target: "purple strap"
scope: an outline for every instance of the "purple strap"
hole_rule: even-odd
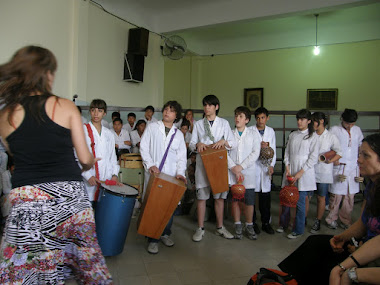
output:
[[[159,167],[159,171],[161,172],[167,157],[169,149],[176,133],[178,129],[175,129],[174,133],[171,137],[170,141],[166,150],[163,157]]]

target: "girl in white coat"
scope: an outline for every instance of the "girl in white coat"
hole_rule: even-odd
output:
[[[354,204],[354,195],[359,192],[359,184],[354,178],[359,176],[359,171],[357,163],[359,148],[363,139],[363,135],[360,128],[355,125],[358,117],[356,111],[351,109],[345,109],[341,116],[341,125],[331,127],[330,132],[336,135],[340,142],[342,150],[342,157],[339,161],[340,165],[338,163],[334,164],[333,175],[334,173],[334,182],[331,186],[330,191],[330,210],[329,214],[326,218],[326,221],[329,227],[335,229],[337,226],[337,219],[340,219],[342,228],[347,228],[351,223],[351,214]],[[344,164],[344,174],[346,177],[345,181],[338,181],[339,175],[343,175],[343,166]],[[341,208],[339,209],[341,202],[342,202]]]
[[[341,152],[340,143],[337,137],[326,129],[325,127],[328,123],[328,120],[326,116],[323,112],[315,112],[312,116],[313,125],[319,140],[319,155],[321,155],[332,150],[336,153],[332,158],[326,158],[323,162],[319,159],[317,165],[316,163],[315,168],[317,187],[317,217],[310,231],[312,233],[318,233],[320,229],[320,222],[323,216],[325,209],[326,202],[325,201],[325,197],[327,196],[330,185],[333,183],[333,163],[341,158],[342,153]]]
[[[299,192],[299,199],[297,203],[295,225],[292,233],[290,233],[287,237],[291,239],[297,238],[304,233],[305,226],[306,202],[306,196],[312,194],[312,191],[316,190],[316,184],[314,167],[318,160],[319,148],[318,138],[314,133],[313,124],[311,120],[311,114],[309,110],[303,109],[296,113],[298,129],[290,134],[285,151],[284,163],[286,167],[286,171],[283,181],[283,186],[285,186],[286,176],[294,176]]]

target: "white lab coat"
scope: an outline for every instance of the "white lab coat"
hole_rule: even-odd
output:
[[[132,127],[130,125],[128,121],[126,124],[124,124],[122,128],[128,131],[129,134],[133,131],[136,125],[137,121],[135,121]]]
[[[361,144],[363,139],[363,135],[361,129],[357,126],[353,126],[350,131],[351,135],[351,145],[349,146],[350,137],[348,132],[340,125],[338,126],[333,126],[330,130],[330,132],[337,136],[337,137],[340,142],[342,153],[342,158],[338,161],[341,163],[346,163],[344,173],[347,177],[346,181],[342,182],[338,182],[338,175],[342,174],[343,166],[333,166],[334,174],[334,182],[330,188],[330,192],[334,194],[345,195],[349,193],[354,194],[359,192],[359,183],[355,182],[354,177],[358,176],[359,172],[357,163],[358,155],[359,148]]]
[[[147,125],[153,123],[158,122],[158,120],[154,117],[152,116],[151,120],[148,121],[145,117],[145,116],[136,121],[143,120],[145,121]]]
[[[271,191],[271,181],[267,166],[263,165],[259,158],[256,162],[255,175],[256,173],[256,185],[255,192],[261,192],[266,193]],[[249,128],[259,135],[260,141],[269,142],[269,146],[274,150],[274,155],[270,166],[274,167],[276,162],[276,139],[274,129],[268,126],[265,126],[264,134],[262,137],[259,131],[256,125]]]
[[[167,136],[165,133],[165,126],[161,120],[154,123],[148,124],[142,136],[140,144],[140,152],[145,170],[145,177],[144,190],[148,183],[150,175],[149,172],[150,167],[154,166],[159,167],[172,136],[177,129],[175,136],[169,149],[168,154],[162,169],[161,172],[171,176],[181,175],[185,177],[187,157],[187,152],[183,134],[177,128],[173,125]]]
[[[216,117],[212,126],[210,125],[211,132],[214,137],[214,142],[207,136],[204,127],[204,123],[203,119],[199,120],[194,124],[194,128],[192,133],[192,137],[188,148],[192,151],[196,151],[196,144],[199,142],[209,145],[219,141],[223,138],[223,139],[227,141],[230,147],[228,150],[235,148],[237,145],[237,143],[227,120],[223,119],[219,117]],[[196,163],[196,171],[195,175],[196,183],[196,188],[198,189],[206,187],[210,185],[200,154],[197,154]]]
[[[318,160],[319,150],[319,144],[317,135],[313,134],[310,138],[304,139],[308,134],[308,129],[302,131],[299,130],[292,132],[289,136],[288,142],[285,150],[284,163],[286,165],[290,165],[290,169],[291,175],[295,175],[299,171],[302,169],[305,171],[302,176],[297,182],[297,186],[299,191],[311,191],[316,190],[316,185],[315,172],[314,167]],[[282,184],[282,188],[287,184],[285,174],[284,175]]]
[[[325,129],[323,133],[319,135],[315,133],[318,137],[319,143],[319,156],[327,152],[332,150],[336,152],[336,154],[342,156],[342,153],[339,140],[334,134]],[[318,162],[315,166],[316,180],[317,183],[322,183],[333,184],[333,163],[329,163],[321,162],[318,158]]]
[[[239,134],[237,128],[233,132],[234,136],[237,143],[237,147],[233,149],[228,152],[229,183],[231,186],[237,183],[235,174],[233,174],[231,170],[234,166],[239,165],[243,168],[242,173],[244,177],[243,185],[244,185],[246,189],[255,189],[256,185],[256,179],[255,174],[256,162],[259,156],[260,152],[260,145],[261,139],[256,132],[248,128],[245,128],[241,136]]]
[[[98,162],[99,176],[99,180],[104,181],[108,179],[111,179],[113,175],[119,176],[118,175],[120,167],[117,163],[117,160],[115,152],[115,143],[114,136],[110,130],[104,127],[102,127],[100,136],[94,125],[90,121],[90,125],[93,133],[95,145],[95,153],[97,158],[102,158]],[[88,193],[90,201],[93,201],[95,193],[97,186],[92,186],[87,182],[92,176],[96,177],[95,170],[95,165],[90,170],[82,172],[82,176],[84,181],[85,187]],[[92,153],[91,140],[88,134],[87,128],[84,124],[84,129],[86,142],[91,153]]]
[[[129,149],[132,147],[123,143],[126,141],[131,141],[129,133],[125,129],[121,129],[121,131],[119,134],[119,136],[112,128],[111,132],[113,133],[115,140],[115,144],[117,144],[119,150],[124,149]]]
[[[130,137],[132,145],[132,152],[135,153],[139,153],[140,151],[138,146],[137,148],[137,144],[141,142],[141,138],[140,135],[139,135],[137,130],[135,130],[130,133]]]

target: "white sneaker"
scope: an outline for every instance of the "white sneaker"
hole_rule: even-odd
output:
[[[279,226],[276,230],[276,232],[281,233],[285,232],[284,231],[284,228],[281,226]]]
[[[227,239],[233,239],[234,237],[223,225],[222,228],[218,229],[216,229],[215,234],[223,237]]]
[[[172,247],[175,243],[174,242],[170,237],[169,235],[163,235],[162,237],[161,235],[161,240],[164,245],[168,247]]]
[[[298,234],[298,233],[293,232],[289,234],[288,233],[287,238],[291,239],[295,239],[301,236],[302,236],[302,234]]]
[[[158,243],[156,242],[150,242],[148,245],[147,251],[151,254],[157,254],[158,252]]]
[[[205,231],[201,228],[199,227],[194,234],[192,238],[193,240],[193,241],[197,242],[201,241],[205,233]]]
[[[327,223],[327,227],[331,229],[337,229],[338,225],[336,221],[332,221],[331,223]]]

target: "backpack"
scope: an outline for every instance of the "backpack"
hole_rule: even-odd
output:
[[[292,275],[283,272],[275,269],[260,268],[259,272],[252,276],[247,285],[296,285],[298,284],[296,280],[294,279]]]

